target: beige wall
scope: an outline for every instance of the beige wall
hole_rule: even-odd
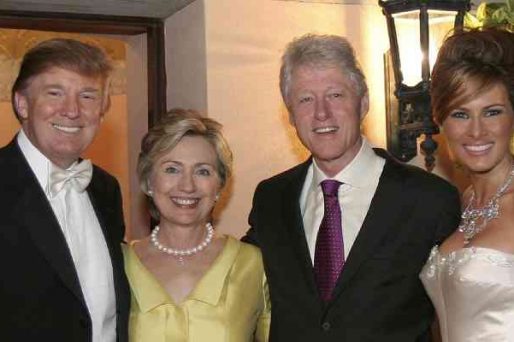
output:
[[[178,107],[187,108],[193,108],[203,111],[207,111],[207,63],[205,33],[205,10],[203,1],[195,1],[184,9],[175,14],[165,22],[166,44],[166,62],[167,86],[167,102],[168,108]]]
[[[278,85],[279,59],[285,45],[293,38],[308,32],[341,34],[347,36],[356,49],[368,79],[371,98],[371,109],[365,124],[365,130],[371,141],[378,146],[385,146],[384,127],[384,90],[382,53],[387,49],[388,42],[385,21],[377,5],[344,5],[265,0],[222,0],[210,1],[199,0],[166,20],[168,87],[179,87],[193,77],[201,90],[203,81],[206,85],[206,94],[201,91],[189,91],[177,96],[168,90],[168,107],[183,106],[206,109],[210,116],[220,121],[225,126],[225,134],[234,152],[235,158],[234,176],[218,211],[218,229],[240,237],[247,229],[247,219],[255,186],[261,180],[295,165],[307,157],[307,153],[298,142],[293,131],[288,123],[287,114],[281,100]],[[200,46],[205,41],[205,51],[191,42],[184,42],[180,37],[194,40]],[[170,72],[177,69],[180,60],[180,68],[191,72],[181,74]],[[205,26],[205,33],[199,32],[196,25]],[[178,59],[183,55],[189,55],[189,59]]]

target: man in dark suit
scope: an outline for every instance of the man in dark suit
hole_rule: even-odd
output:
[[[41,42],[26,53],[12,91],[13,107],[22,128],[10,144],[0,149],[0,267],[3,276],[0,285],[0,299],[2,314],[0,321],[1,341],[65,341],[104,342],[127,341],[127,330],[130,294],[124,271],[120,245],[124,232],[120,188],[115,178],[86,160],[81,160],[80,155],[93,141],[109,103],[108,83],[111,66],[104,53],[97,48],[74,40],[55,39]]]
[[[256,190],[249,220],[251,227],[244,240],[258,244],[262,251],[270,292],[272,307],[270,341],[347,342],[387,341],[396,342],[428,341],[433,309],[418,277],[433,245],[441,241],[455,229],[459,220],[459,197],[456,189],[443,180],[417,168],[403,165],[390,158],[384,150],[372,149],[360,132],[360,124],[368,110],[368,92],[364,76],[357,62],[352,48],[346,39],[336,36],[308,35],[292,41],[283,55],[280,82],[282,95],[299,138],[312,155],[306,162],[260,183]]]

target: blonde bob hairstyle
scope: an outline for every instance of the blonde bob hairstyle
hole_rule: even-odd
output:
[[[232,165],[233,157],[232,152],[227,142],[221,133],[222,125],[216,121],[206,117],[202,117],[199,112],[189,109],[176,108],[171,110],[162,117],[156,125],[152,127],[144,137],[141,144],[141,151],[138,159],[137,170],[140,186],[142,190],[148,197],[150,213],[154,219],[159,220],[160,216],[158,211],[149,193],[149,179],[155,163],[161,156],[174,148],[181,140],[184,136],[195,136],[202,137],[211,144],[215,151],[217,160],[216,171],[220,179],[221,188],[224,187],[232,172]]]

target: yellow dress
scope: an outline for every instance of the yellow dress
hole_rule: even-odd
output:
[[[268,290],[263,268],[260,251],[255,247],[241,242],[228,236],[225,246],[210,268],[185,300],[179,305],[175,304],[171,298],[147,268],[143,265],[130,245],[123,245],[125,267],[132,294],[129,327],[129,341],[134,342],[226,342],[267,341],[270,322],[270,308]]]

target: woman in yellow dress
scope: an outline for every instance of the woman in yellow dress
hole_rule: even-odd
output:
[[[267,341],[270,318],[269,297],[260,252],[257,248],[243,243],[231,237],[215,233],[211,221],[212,212],[221,191],[231,173],[232,154],[220,130],[222,126],[212,119],[202,117],[194,111],[173,110],[148,132],[142,142],[142,148],[138,162],[138,174],[142,190],[148,196],[151,215],[158,223],[148,237],[124,246],[125,268],[131,286],[132,298],[129,331],[130,341],[167,342],[222,342]]]

